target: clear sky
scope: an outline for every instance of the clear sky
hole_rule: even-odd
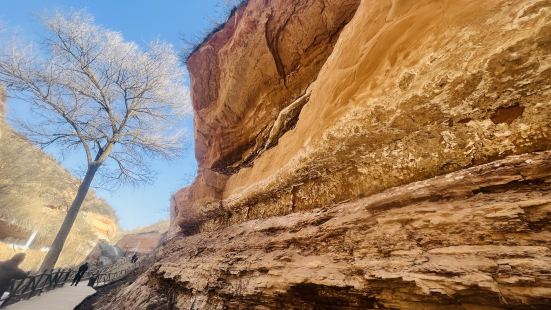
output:
[[[97,23],[103,26],[122,33],[126,40],[134,41],[143,46],[147,45],[150,41],[158,39],[171,43],[179,50],[185,46],[183,39],[196,40],[210,30],[215,22],[221,20],[226,13],[229,0],[57,0],[9,0],[1,2],[0,23],[8,32],[15,31],[32,39],[41,34],[40,16],[44,13],[60,10],[83,9],[95,17]],[[152,162],[151,166],[157,173],[156,181],[152,184],[134,188],[129,186],[120,188],[116,191],[96,190],[100,196],[106,199],[116,210],[122,228],[129,229],[150,224],[169,217],[168,210],[170,195],[178,189],[190,183],[193,179],[196,169],[193,146],[193,123],[191,115],[182,121],[182,125],[189,133],[183,155],[174,161],[166,162],[159,160]],[[59,158],[59,150],[46,149],[48,152],[56,157],[71,171],[77,170],[81,164],[76,156]],[[8,101],[8,118],[25,117],[26,113],[20,102]]]

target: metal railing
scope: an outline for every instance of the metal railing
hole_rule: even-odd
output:
[[[19,301],[33,297],[54,289],[62,287],[68,282],[72,281],[78,270],[78,267],[74,268],[55,269],[37,274],[31,274],[24,279],[16,280],[12,280],[8,291],[9,295],[2,300],[3,296],[0,296],[0,308],[13,304]],[[142,272],[156,261],[156,252],[142,258],[135,263],[130,263],[128,259],[123,260],[111,265],[99,269],[87,271],[80,281],[88,281],[88,285],[95,288],[107,285],[124,278],[133,272]]]
[[[136,272],[142,272],[150,266],[156,261],[156,252],[154,252],[149,255],[142,258],[134,263],[126,263],[125,267],[122,263],[120,268],[105,270],[96,273],[92,273],[89,281],[89,285],[95,288],[101,287],[117,281],[126,277],[131,273]]]
[[[12,280],[9,289],[6,291],[10,294],[5,298],[1,300],[2,296],[0,296],[0,307],[4,307],[24,299],[28,299],[32,297],[54,289],[56,288],[63,287],[68,280],[73,278],[76,273],[76,269],[70,268],[68,269],[54,269],[47,272],[36,274],[31,274],[26,278],[19,280]]]

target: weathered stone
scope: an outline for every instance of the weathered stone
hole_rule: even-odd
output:
[[[183,238],[173,238],[161,252],[162,260],[135,282],[98,304],[95,309],[164,309],[171,305],[179,309],[459,309],[543,309],[551,303],[551,250],[548,243],[551,238],[551,152],[517,156],[391,189],[364,199],[328,207],[234,225],[218,231],[206,232]]]
[[[215,186],[203,182],[203,172],[216,167],[206,154],[221,154],[219,150],[228,150],[224,144],[239,145],[241,135],[229,136],[211,128],[209,139],[198,133],[197,140],[211,143],[207,151],[198,145],[198,158],[202,169],[193,185],[175,198],[176,221],[186,232],[207,231],[257,218],[262,218],[320,207],[376,193],[388,188],[502,158],[507,155],[549,149],[551,145],[551,47],[550,8],[547,1],[518,1],[510,3],[501,1],[454,1],[444,4],[437,1],[363,1],[351,23],[344,28],[331,54],[311,85],[302,84],[309,95],[292,130],[276,135],[279,139],[273,143],[268,131],[255,160]],[[226,33],[233,27],[265,21],[257,16],[274,9],[259,8],[261,1],[253,1],[232,18],[228,26],[210,40],[190,59],[226,72],[228,66],[247,67],[257,63],[257,58],[232,55],[251,51],[250,45],[260,41],[254,31]],[[229,89],[223,81],[210,91],[240,97],[230,101],[239,104],[239,109],[227,106],[225,96],[210,104],[217,107],[216,115],[232,115],[241,111],[237,132],[248,133],[250,127],[278,129],[262,118],[248,119],[246,114],[261,115],[260,110],[272,109],[271,96],[252,103],[244,99],[259,94],[258,87],[249,87],[249,78],[257,80],[257,75],[238,74],[243,86]],[[217,36],[241,42],[246,48],[231,43],[218,51],[219,60],[212,62],[200,57],[208,50],[214,53],[211,41],[217,42]],[[201,116],[210,110],[197,109],[203,104],[196,104],[198,126],[210,126],[215,119]],[[204,80],[204,71],[192,70],[192,81]],[[194,90],[194,100],[204,100],[206,89]],[[287,33],[290,41],[301,41],[301,31]],[[224,119],[216,118],[217,126],[230,126]],[[287,106],[294,102],[295,96],[287,97]],[[273,1],[276,10],[284,1]],[[280,98],[279,92],[271,91],[272,95]],[[264,83],[269,90],[276,86]],[[276,111],[286,111],[279,106]]]
[[[160,253],[161,261],[135,282],[97,303],[97,309],[153,309],[174,307],[184,309],[511,309],[545,309],[551,302],[551,99],[551,2],[544,0],[438,1],[434,0],[350,1],[272,1],[252,0],[233,15],[222,29],[211,36],[189,59],[194,104],[199,172],[194,184],[173,196],[171,242]]]
[[[192,94],[195,111],[196,155],[201,167],[231,174],[245,166],[262,151],[268,134],[280,111],[304,93],[306,89],[315,79],[320,69],[330,54],[340,31],[352,17],[361,0],[280,0],[276,1],[250,0],[249,4],[238,9],[230,18],[223,29],[211,36],[187,61],[192,80]]]

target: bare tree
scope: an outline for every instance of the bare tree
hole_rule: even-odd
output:
[[[24,46],[16,44],[0,56],[0,80],[11,90],[10,95],[29,102],[40,117],[40,123],[22,123],[22,129],[29,139],[43,146],[55,144],[69,150],[81,149],[86,159],[86,172],[60,229],[42,265],[41,270],[53,268],[96,174],[112,181],[138,183],[150,180],[151,172],[147,168],[147,159],[153,156],[172,157],[180,150],[182,135],[173,129],[174,113],[189,112],[189,107],[183,73],[177,56],[170,45],[159,42],[151,43],[147,51],[143,51],[134,43],[125,41],[120,34],[96,25],[92,17],[80,12],[65,15],[58,13],[45,19],[46,36],[38,47],[31,44]]]

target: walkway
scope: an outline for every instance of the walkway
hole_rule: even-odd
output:
[[[86,283],[81,282],[77,287],[70,286],[66,286],[45,293],[39,296],[36,296],[28,300],[21,301],[7,307],[4,309],[11,310],[35,310],[39,309],[58,310],[72,310],[87,297],[95,293],[95,290],[87,285],[87,281],[83,281]],[[46,304],[48,308],[44,308]]]

